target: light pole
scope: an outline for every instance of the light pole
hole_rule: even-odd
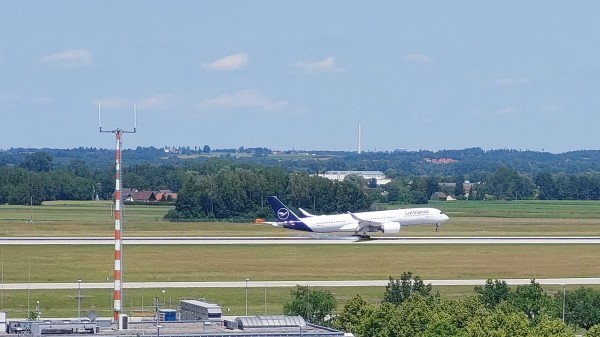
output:
[[[81,305],[80,307],[81,301],[81,284],[82,280],[80,279],[78,279],[78,311],[78,316],[76,317],[80,318],[80,311]]]
[[[565,320],[565,303],[566,297],[565,284],[563,284],[563,295],[562,312],[562,321],[564,324]]]
[[[249,279],[247,278],[246,277],[245,284],[245,315],[247,318],[248,314],[248,283]]]

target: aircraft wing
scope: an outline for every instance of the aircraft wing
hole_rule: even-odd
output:
[[[363,233],[377,231],[381,230],[383,223],[375,221],[368,220],[362,219],[358,217],[354,214],[350,212],[348,212],[351,216],[352,218],[358,222],[358,226],[356,232],[357,233]]]
[[[263,224],[267,224],[271,225],[275,227],[279,227],[281,225],[277,222],[262,222]]]

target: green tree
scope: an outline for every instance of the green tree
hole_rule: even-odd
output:
[[[408,203],[409,198],[408,197],[410,190],[409,184],[405,180],[400,178],[395,178],[390,183],[386,184],[385,189],[388,194],[387,199],[388,197],[388,202],[397,203]]]
[[[372,202],[364,187],[364,178],[361,182],[353,179],[346,179],[340,182],[336,182],[333,186],[334,186],[335,203],[336,207],[335,212],[345,212],[349,211],[354,212],[364,210],[368,210],[372,203]]]
[[[600,290],[587,287],[580,287],[573,291],[567,291],[565,294],[565,322],[587,329],[588,329],[595,325],[600,324]],[[561,292],[555,294],[555,301],[562,306],[563,293]]]
[[[530,329],[529,337],[572,337],[575,335],[575,331],[564,323],[560,319],[552,318],[542,318],[539,323]]]
[[[505,281],[494,280],[488,279],[483,287],[477,285],[474,290],[477,293],[480,300],[486,307],[490,308],[494,307],[502,301],[505,301],[509,299],[510,291],[509,287]]]
[[[47,172],[51,170],[53,165],[53,157],[46,152],[34,152],[34,153],[26,155],[23,162],[21,163],[21,167],[25,168],[30,171],[39,172]]]
[[[356,336],[359,337],[386,337],[399,336],[398,328],[403,323],[399,321],[399,308],[389,303],[381,303],[383,304],[373,311],[367,313],[367,314],[360,322]]]
[[[464,194],[464,190],[463,186],[464,180],[465,182],[464,176],[460,175],[454,179],[455,185],[453,190],[453,194],[454,194],[456,198],[463,198]]]
[[[450,318],[455,326],[461,329],[465,328],[468,321],[480,310],[484,308],[483,304],[479,300],[475,295],[469,295],[469,296],[453,299],[441,298],[439,302],[437,311],[446,313]]]
[[[413,294],[415,293],[426,297],[430,295],[432,288],[431,284],[425,285],[422,279],[418,276],[413,276],[412,272],[404,272],[401,276],[400,280],[389,277],[389,281],[385,291],[383,301],[396,305],[400,305]]]
[[[585,335],[585,337],[600,337],[600,324],[599,324],[592,326]]]
[[[450,322],[446,321],[436,321],[429,325],[428,325],[426,329],[421,336],[424,337],[467,337],[467,333],[464,331],[458,328]]]
[[[410,185],[410,190],[408,194],[408,202],[412,204],[427,204],[430,197],[433,192],[429,194],[429,188],[430,186],[427,179],[423,177],[418,177],[414,179]]]
[[[291,298],[283,304],[283,311],[285,315],[300,315],[306,320],[311,323],[322,325],[329,325],[328,318],[332,317],[334,311],[337,305],[335,298],[332,293],[326,290],[315,289],[311,289],[307,286],[296,285],[296,288],[291,291]]]
[[[364,319],[372,314],[375,310],[374,306],[366,302],[358,293],[348,300],[336,317],[334,324],[335,327],[347,332],[350,332],[356,334],[360,330],[361,323]]]
[[[557,190],[555,182],[552,176],[549,172],[540,172],[534,176],[534,181],[538,188],[538,196],[540,200],[552,200],[557,198]]]
[[[91,170],[84,160],[80,159],[75,159],[70,162],[68,166],[69,171],[71,171],[75,176],[82,177],[90,178],[94,175],[93,174]]]
[[[420,293],[413,293],[398,307],[398,326],[394,327],[396,331],[394,336],[402,337],[421,336],[427,329],[427,327],[434,323],[436,318],[439,318],[439,313],[436,312],[435,304],[431,297],[422,296]]]
[[[532,279],[530,284],[517,286],[515,292],[511,293],[509,297],[509,302],[516,308],[517,308],[526,315],[531,320],[535,322],[541,319],[543,315],[548,315],[552,312],[553,302],[549,295],[548,296],[539,283],[535,282],[535,279]]]
[[[470,337],[529,337],[530,326],[526,316],[509,306],[505,302],[494,309],[480,309],[467,323],[465,330]]]

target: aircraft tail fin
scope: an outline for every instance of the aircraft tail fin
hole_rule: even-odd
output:
[[[267,196],[267,200],[271,207],[278,221],[299,221],[299,217],[275,196]]]

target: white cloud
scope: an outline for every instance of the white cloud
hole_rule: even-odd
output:
[[[497,85],[502,86],[509,86],[517,84],[523,84],[527,83],[531,81],[529,78],[517,78],[515,79],[505,78],[503,79],[498,79],[494,81]]]
[[[334,57],[328,57],[320,61],[312,62],[300,62],[296,63],[296,67],[306,72],[343,72],[346,70],[337,66]]]
[[[177,99],[175,96],[168,94],[159,94],[150,97],[144,98],[138,101],[137,106],[138,108],[146,110],[167,110],[172,107]]]
[[[514,107],[505,107],[507,108],[503,108],[496,111],[497,114],[501,115],[505,115],[514,114],[518,112],[518,109]]]
[[[1,103],[16,102],[22,99],[23,97],[19,95],[15,94],[3,93],[0,92],[0,101]]]
[[[421,54],[409,54],[404,57],[404,60],[407,61],[418,63],[429,63],[433,60],[431,58],[425,55]]]
[[[245,89],[229,94],[225,94],[205,101],[199,104],[202,109],[230,109],[253,108],[257,108],[265,110],[279,110],[288,107],[288,102],[281,100],[274,100],[264,96],[261,90],[255,89]]]
[[[202,64],[205,69],[215,71],[232,71],[237,70],[245,66],[248,62],[249,58],[247,54],[240,53],[238,54],[234,54],[223,57],[214,61],[211,63]]]
[[[128,107],[132,107],[132,104],[127,99],[120,97],[116,96],[112,96],[110,97],[106,97],[102,98],[95,102],[93,103],[97,106],[99,102],[102,109],[106,108],[107,109],[120,109]]]
[[[61,52],[48,55],[43,57],[40,61],[41,63],[46,64],[53,66],[73,68],[85,67],[93,65],[92,56],[91,52],[85,49],[72,49]]]

